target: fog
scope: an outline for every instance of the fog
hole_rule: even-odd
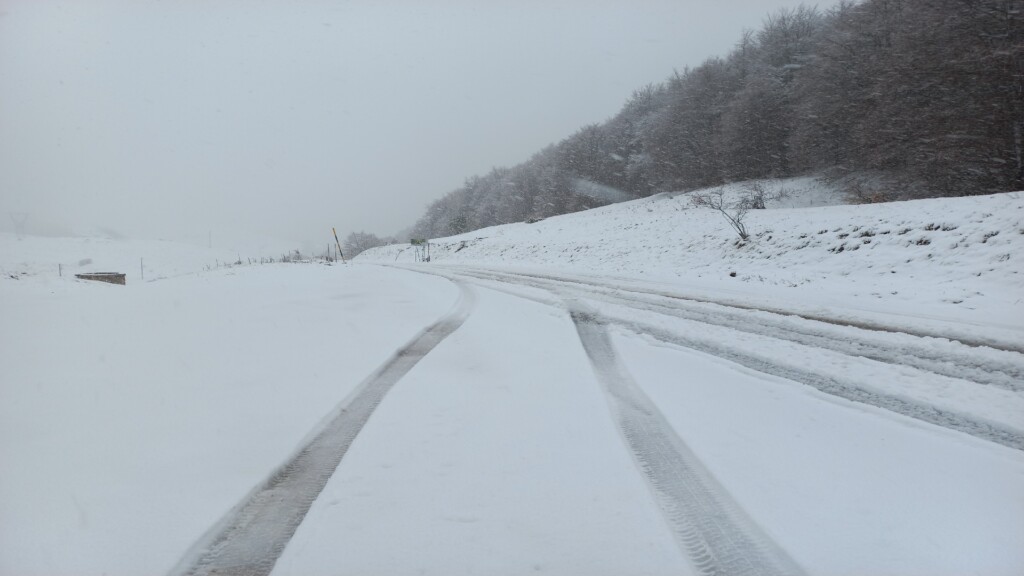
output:
[[[467,176],[518,163],[587,124],[603,121],[617,112],[633,90],[716,55],[724,56],[746,28],[757,28],[768,12],[798,3],[781,0],[569,1],[324,2],[165,0],[0,0],[0,231],[13,229],[9,213],[28,213],[25,228],[29,234],[102,234],[174,239],[206,244],[264,238],[324,247],[334,226],[340,235],[363,230],[386,236],[412,224],[430,201],[461,185]]]

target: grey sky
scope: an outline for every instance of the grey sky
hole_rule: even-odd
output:
[[[546,145],[615,114],[634,89],[729,50],[744,28],[757,28],[767,12],[799,2],[785,0],[463,1],[427,2],[403,1],[113,0],[0,0],[0,225],[11,228],[6,211],[30,212],[29,230],[110,228],[127,235],[204,240],[208,229],[221,236],[263,236],[321,243],[334,225],[341,235],[359,229],[388,235],[413,222],[429,202],[459,186],[470,175],[521,162]]]

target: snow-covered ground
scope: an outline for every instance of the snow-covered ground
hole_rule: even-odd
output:
[[[74,274],[96,272],[117,272],[126,274],[126,282],[130,284],[201,272],[239,259],[239,255],[235,252],[167,241],[133,240],[96,237],[51,237],[29,236],[19,241],[13,234],[0,233],[0,276],[4,281],[16,280],[53,290],[65,288],[69,285],[56,281],[62,278],[73,279]]]
[[[310,430],[373,369],[427,324],[447,310],[457,292],[448,282],[377,268],[360,270],[316,264],[276,264],[201,272],[216,259],[205,249],[162,243],[68,240],[4,237],[2,269],[27,273],[0,279],[0,537],[0,575],[101,574],[162,574],[171,568],[199,536],[292,453]],[[130,279],[124,287],[58,277],[55,262],[91,257],[100,269],[132,270],[115,265],[136,262],[140,249],[151,255],[154,276],[176,276],[153,283]]]
[[[875,204],[819,206],[834,201],[832,190],[816,190],[804,178],[783,186],[793,191],[783,204],[815,207],[754,209],[745,218],[751,240],[743,244],[721,215],[706,208],[694,208],[687,194],[662,195],[530,223],[503,225],[430,241],[432,263],[474,265],[509,269],[612,276],[662,283],[676,292],[725,299],[732,298],[796,310],[816,309],[833,315],[874,313],[951,321],[993,329],[1024,330],[1024,193]],[[417,249],[401,244],[372,249],[358,256],[357,260],[387,263],[416,262]],[[726,197],[735,197],[738,188],[732,187]]]
[[[787,205],[749,213],[750,242],[739,245],[721,216],[667,195],[537,222],[493,228],[431,242],[432,263],[414,263],[412,246],[379,247],[345,266],[316,263],[215,267],[237,255],[163,242],[0,237],[0,575],[208,573],[216,567],[261,574],[649,574],[743,573],[848,575],[1019,574],[1024,568],[1024,326],[1021,314],[1024,194],[842,207],[809,181],[787,199]],[[128,272],[126,287],[75,280],[66,269]],[[296,494],[303,503],[277,506]]]

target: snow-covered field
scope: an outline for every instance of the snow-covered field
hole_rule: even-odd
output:
[[[238,260],[239,256],[235,251],[216,250],[168,241],[131,240],[95,237],[46,237],[32,236],[19,240],[11,234],[0,233],[0,279],[20,281],[52,290],[61,290],[70,285],[57,281],[62,278],[72,280],[75,274],[97,272],[118,272],[126,274],[126,283],[131,284],[196,273]]]
[[[410,245],[375,248],[348,265],[282,264],[216,268],[238,255],[163,242],[0,237],[0,575],[210,573],[228,568],[247,574],[706,574],[1021,574],[1024,562],[1024,285],[1017,260],[1024,251],[1024,194],[843,207],[805,182],[786,204],[748,214],[752,241],[740,245],[721,216],[666,195],[528,224],[507,225],[431,242],[431,263],[416,263]],[[68,271],[126,271],[126,287],[79,281]],[[303,503],[285,506],[288,497],[279,486],[292,486]]]
[[[0,558],[0,575],[159,574],[169,570],[201,534],[287,458],[316,424],[367,375],[425,325],[447,310],[457,292],[448,282],[378,268],[354,270],[340,266],[281,264],[202,271],[222,255],[204,249],[161,243],[28,238],[20,242],[9,236],[2,238],[3,270],[20,278],[0,277]],[[56,262],[91,257],[101,270],[128,271],[140,252],[152,255],[153,276],[172,277],[161,281],[140,283],[135,275],[122,287],[58,277]]]

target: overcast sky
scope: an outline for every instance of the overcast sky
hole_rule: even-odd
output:
[[[429,202],[460,186],[466,177],[524,161],[541,148],[616,113],[634,89],[730,50],[744,28],[757,28],[767,13],[799,2],[786,0],[548,0],[350,1],[168,0],[0,0],[0,228],[11,229],[7,211],[29,212],[29,232],[112,230],[130,236],[204,241],[208,230],[220,237],[261,236],[324,244],[332,226],[342,235],[358,229],[389,235],[413,223]]]

